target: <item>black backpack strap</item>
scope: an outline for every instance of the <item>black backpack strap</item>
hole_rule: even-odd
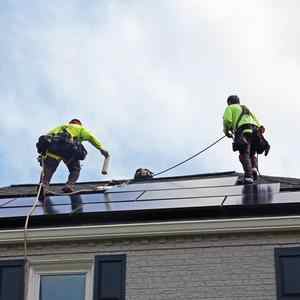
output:
[[[251,112],[248,108],[248,107],[244,105],[240,105],[242,109],[242,111],[238,119],[235,128],[236,126],[235,131],[237,131],[239,127],[239,124],[241,120],[244,115],[249,115],[253,117],[252,113]]]
[[[243,105],[241,105],[242,110],[241,113],[238,118],[237,123],[236,121],[235,131],[237,131],[239,127],[239,124],[242,118],[246,113],[247,115],[246,110],[250,111]]]

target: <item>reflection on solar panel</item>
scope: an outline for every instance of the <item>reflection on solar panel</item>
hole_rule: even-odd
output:
[[[182,200],[182,199],[167,200],[159,201],[147,201],[141,202],[143,201],[127,202],[112,202],[104,204],[103,203],[97,204],[87,204],[83,206],[83,212],[116,211],[134,211],[138,210],[161,209],[181,208],[196,207],[210,207],[221,206],[223,199],[223,197],[216,198],[186,199]]]
[[[71,203],[79,201],[78,198],[80,198],[80,202],[81,204],[86,203],[95,203],[111,201],[133,201],[137,199],[143,192],[130,192],[126,193],[116,193],[112,195],[110,194],[99,193],[79,195],[67,196],[51,196],[46,198],[50,201],[52,205],[68,205]],[[6,201],[0,201],[0,207],[7,208],[22,207],[26,206],[31,207],[35,201],[35,197],[25,197],[23,198],[1,199]],[[42,206],[42,202],[39,202],[38,206]]]
[[[250,205],[271,204],[293,203],[300,203],[300,192],[292,192],[278,193],[272,194],[274,193],[270,193],[266,192],[262,194],[246,194],[241,197],[242,196],[234,196],[228,197],[223,205],[228,206],[245,206]]]
[[[15,208],[1,208],[0,211],[0,216],[1,218],[8,217],[22,217],[26,216],[28,212],[29,212],[31,208],[29,207],[19,207]],[[39,207],[39,209],[38,207],[34,213],[34,215],[39,214],[44,214],[43,210]]]
[[[150,181],[147,183],[142,183],[124,184],[110,189],[107,191],[111,193],[113,192],[117,192],[140,191],[148,191],[162,189],[190,188],[197,187],[212,187],[234,185],[238,179],[237,175],[232,177],[210,178],[201,179],[181,180],[160,182]]]

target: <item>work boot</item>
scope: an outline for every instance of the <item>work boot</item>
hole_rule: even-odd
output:
[[[257,168],[252,168],[253,178],[254,181],[257,181],[258,177],[258,172]]]
[[[239,176],[236,182],[236,185],[243,185],[244,183],[244,177],[243,176]]]
[[[254,182],[253,178],[249,177],[245,177],[244,180],[244,184],[253,184]]]
[[[71,193],[75,191],[74,186],[69,184],[66,184],[62,189],[63,192],[66,193]]]

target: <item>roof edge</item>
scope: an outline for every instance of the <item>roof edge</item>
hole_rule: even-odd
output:
[[[252,218],[226,219],[210,220],[180,221],[145,223],[86,226],[49,228],[29,229],[26,234],[28,242],[51,242],[83,240],[100,239],[134,238],[141,237],[159,237],[166,236],[216,234],[243,233],[274,232],[300,230],[300,215],[295,216],[291,216]],[[0,244],[24,243],[24,230],[20,229],[18,230],[5,230],[1,231],[0,240]]]

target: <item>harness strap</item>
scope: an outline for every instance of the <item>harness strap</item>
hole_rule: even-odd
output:
[[[238,118],[237,123],[236,121],[235,131],[237,134],[237,131],[248,132],[252,133],[253,126],[246,126],[252,124],[244,124],[240,127],[239,128],[239,123],[240,123],[243,116],[246,115],[251,115],[252,117],[252,114],[248,108],[244,105],[241,105],[242,111]]]
[[[239,124],[242,118],[246,113],[245,108],[244,110],[245,106],[243,105],[241,105],[242,110],[241,113],[238,118],[237,123],[236,121],[235,131],[237,131],[239,127]]]
[[[242,125],[236,130],[235,135],[237,135],[247,132],[252,133],[256,131],[257,130],[257,126],[256,126],[252,124],[244,124]]]
[[[62,160],[63,158],[59,156],[49,152],[48,151],[44,157],[46,159],[48,157],[50,157],[56,160]]]

